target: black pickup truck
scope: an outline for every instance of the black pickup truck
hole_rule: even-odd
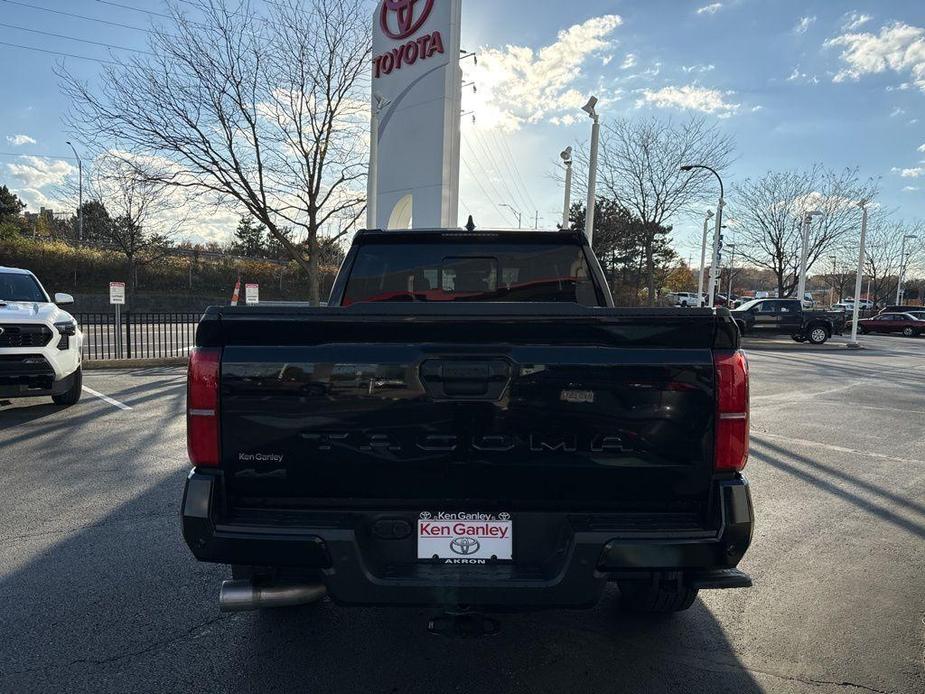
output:
[[[211,307],[201,321],[189,365],[188,444],[192,465],[182,505],[183,535],[198,560],[232,565],[232,579],[221,586],[220,606],[232,610],[313,602],[326,594],[340,604],[439,606],[454,610],[528,609],[594,606],[610,581],[618,584],[622,604],[633,610],[661,612],[687,609],[701,588],[747,588],[751,579],[736,567],[752,541],[753,511],[747,482],[741,473],[747,461],[749,422],[748,369],[735,325],[725,309],[616,309],[597,263],[582,233],[369,232],[358,233],[333,289],[329,308]]]
[[[834,334],[843,334],[846,324],[846,313],[838,311],[822,311],[806,310],[799,299],[762,299],[750,301],[730,312],[742,335],[759,336],[788,335],[798,342],[809,342],[813,344],[825,344]]]

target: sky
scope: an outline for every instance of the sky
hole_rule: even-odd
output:
[[[580,109],[591,93],[600,97],[602,118],[701,115],[735,138],[738,159],[725,177],[728,186],[771,170],[810,168],[815,162],[835,168],[859,167],[862,177],[880,178],[881,202],[909,221],[925,220],[925,4],[920,0],[589,0],[571,3],[518,0],[464,0],[463,47],[479,52],[479,66],[466,62],[467,79],[475,84],[465,89],[461,178],[461,215],[471,212],[480,228],[518,226],[518,212],[525,227],[554,228],[561,214],[563,190],[555,175],[559,151],[570,145],[580,147],[590,139],[590,121]],[[166,8],[160,0],[0,0],[0,184],[7,184],[35,209],[41,206],[62,207],[55,191],[77,172],[62,120],[68,105],[52,69],[58,60],[92,83],[101,68],[100,63],[27,50],[24,45],[97,59],[130,52],[71,40],[77,38],[135,50],[145,49],[147,24]],[[228,240],[238,210],[198,219],[186,233],[193,240]],[[676,248],[686,259],[699,242],[700,220],[693,217],[674,219]],[[111,22],[103,23],[35,9],[44,8]]]

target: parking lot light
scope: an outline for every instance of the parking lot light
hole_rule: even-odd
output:
[[[805,298],[805,294],[807,278],[807,270],[810,241],[810,230],[813,217],[820,217],[824,215],[821,211],[815,210],[805,213],[803,218],[802,239],[801,268],[798,289],[798,296],[802,304]]]
[[[866,261],[866,239],[868,223],[868,207],[869,201],[863,200],[857,204],[862,210],[862,220],[859,257],[854,296],[855,300],[853,310],[852,336],[848,346],[849,349],[861,349],[860,345],[858,341],[858,327],[860,307],[860,299],[864,269]]]
[[[703,307],[703,295],[705,276],[705,269],[706,253],[708,236],[709,222],[714,216],[713,210],[707,210],[704,222],[702,244],[702,249],[700,266],[698,290],[698,304]]]

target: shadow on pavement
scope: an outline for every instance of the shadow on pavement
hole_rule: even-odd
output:
[[[424,631],[430,610],[341,608],[327,602],[312,607],[224,616],[218,612],[217,593],[225,568],[195,563],[181,539],[178,521],[179,502],[185,470],[177,470],[136,498],[114,509],[88,526],[50,537],[4,537],[3,543],[19,548],[17,566],[0,577],[0,608],[4,636],[0,650],[0,691],[201,691],[426,692],[430,694],[446,692],[716,692],[755,693],[763,691],[738,660],[720,624],[701,602],[680,616],[650,619],[616,615],[611,594],[596,610],[503,616],[500,636],[472,641],[447,640]],[[117,474],[102,475],[96,486],[121,484]]]
[[[925,506],[912,500],[897,495],[879,486],[859,479],[838,469],[775,445],[757,435],[752,435],[752,442],[771,452],[766,452],[752,447],[751,456],[839,498],[845,500],[859,508],[876,516],[919,537],[925,538],[925,523],[897,515],[896,510],[901,509],[925,520]],[[839,481],[852,485],[869,493],[874,499],[866,498],[839,485]]]

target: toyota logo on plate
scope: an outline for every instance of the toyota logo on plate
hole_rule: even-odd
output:
[[[405,40],[421,29],[432,11],[434,4],[434,0],[423,0],[423,10],[415,17],[415,8],[422,0],[383,0],[380,21],[383,32],[389,37],[396,40]],[[394,21],[390,20],[394,14]]]
[[[475,553],[480,549],[480,544],[476,539],[469,537],[458,537],[450,542],[450,549],[455,553],[460,555],[467,556]]]

